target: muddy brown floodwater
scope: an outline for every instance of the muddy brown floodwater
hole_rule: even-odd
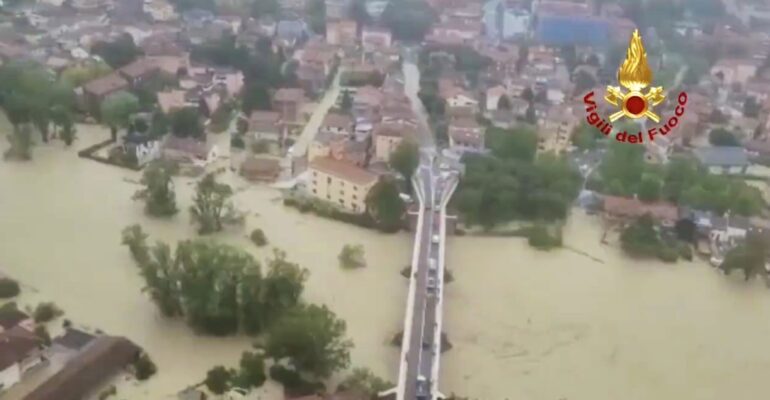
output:
[[[445,328],[455,347],[442,358],[441,386],[446,393],[454,392],[482,399],[522,399],[543,400],[756,399],[770,370],[770,354],[764,343],[770,332],[770,293],[758,284],[747,284],[736,278],[725,278],[703,263],[665,264],[631,261],[601,243],[597,221],[575,211],[565,235],[568,246],[590,254],[601,262],[568,249],[545,253],[533,250],[518,239],[450,238],[447,261],[457,280],[447,287]],[[185,386],[201,380],[209,368],[218,364],[234,366],[241,352],[250,346],[248,337],[214,338],[195,335],[182,322],[162,319],[151,302],[141,293],[142,283],[119,237],[122,227],[140,222],[153,238],[172,242],[195,236],[186,212],[169,221],[147,219],[140,204],[131,201],[139,174],[76,158],[76,149],[64,149],[59,143],[35,148],[35,159],[28,163],[0,162],[0,268],[40,295],[56,302],[71,320],[114,334],[127,336],[148,350],[159,366],[159,374],[145,384],[121,388],[119,400],[166,399]],[[387,343],[403,321],[407,283],[398,273],[410,260],[411,238],[408,234],[384,235],[294,212],[282,206],[275,190],[248,185],[228,176],[237,191],[236,204],[250,213],[245,230],[220,234],[216,238],[242,247],[263,259],[272,250],[255,248],[244,236],[256,226],[264,229],[272,245],[286,250],[290,259],[311,270],[306,299],[326,304],[348,322],[348,333],[355,343],[353,365],[366,366],[388,379],[395,380],[399,351]],[[340,270],[336,257],[345,243],[363,243],[369,267],[355,271]],[[79,149],[108,135],[101,128],[80,127]],[[186,211],[192,193],[192,180],[177,179],[179,207]]]

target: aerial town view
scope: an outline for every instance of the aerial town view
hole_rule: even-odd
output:
[[[763,398],[770,369],[770,352],[762,345],[770,335],[770,0],[0,0],[0,399],[17,400],[668,400],[753,400]]]

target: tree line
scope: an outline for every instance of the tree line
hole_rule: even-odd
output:
[[[537,147],[537,135],[533,130],[526,128],[507,130],[492,128],[487,130],[487,145],[492,154],[487,155],[466,156],[466,171],[459,186],[457,195],[453,201],[467,225],[480,225],[487,229],[518,219],[551,221],[565,218],[571,203],[577,195],[581,184],[581,178],[578,172],[571,167],[566,159],[548,154],[535,158]]]
[[[742,180],[727,176],[711,174],[699,164],[697,160],[689,156],[679,155],[672,157],[666,165],[654,165],[646,163],[644,159],[645,147],[612,141],[599,169],[599,176],[590,183],[592,188],[608,194],[622,196],[636,196],[641,200],[649,202],[663,200],[705,211],[712,211],[722,214],[728,211],[745,216],[757,215],[765,205],[759,190],[748,185]]]
[[[127,246],[145,281],[145,290],[164,316],[184,318],[191,327],[203,333],[215,335],[228,335],[240,332],[265,336],[265,354],[277,360],[286,360],[295,371],[319,378],[325,378],[349,365],[352,342],[346,338],[346,324],[326,307],[302,302],[302,295],[309,271],[287,260],[284,252],[277,250],[262,264],[245,251],[232,246],[205,239],[185,240],[178,243],[174,251],[164,242],[148,245],[148,235],[136,224],[125,229],[122,234],[122,243]]]

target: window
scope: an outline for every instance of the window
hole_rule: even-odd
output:
[[[342,199],[339,199],[339,203],[342,205],[344,205],[344,203]]]
[[[341,190],[340,192],[340,196],[344,196],[344,191]]]
[[[317,172],[315,170],[313,173],[314,178],[315,177],[317,176]]]
[[[327,184],[331,184],[332,180],[332,179],[331,177],[327,177]]]
[[[353,196],[352,194],[352,199],[355,200],[357,200],[357,196],[354,194]]]
[[[317,194],[317,190],[315,189],[312,190],[313,194]]]
[[[352,203],[351,204],[353,211],[358,211],[358,208],[356,204]]]

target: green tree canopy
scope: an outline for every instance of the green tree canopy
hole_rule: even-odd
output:
[[[572,133],[571,140],[573,145],[582,150],[591,150],[597,148],[600,141],[602,141],[605,137],[597,128],[583,121],[575,127]]]
[[[364,368],[354,368],[350,374],[340,383],[340,388],[344,390],[363,393],[373,398],[383,391],[387,390],[395,385],[375,375],[371,370]]]
[[[237,380],[240,385],[244,385],[245,388],[260,387],[263,385],[267,378],[265,370],[265,361],[262,355],[252,352],[243,352],[240,361],[240,369]]]
[[[736,270],[742,270],[747,281],[756,277],[760,277],[767,280],[768,276],[768,272],[765,266],[767,261],[768,251],[767,243],[761,238],[749,235],[745,243],[740,244],[727,253],[723,262],[720,266],[721,270],[728,274]]]
[[[225,393],[230,387],[230,382],[234,373],[223,366],[216,366],[207,372],[207,376],[205,380],[205,385],[212,393],[220,395]]]
[[[415,171],[419,164],[419,147],[413,140],[403,140],[393,152],[390,156],[389,162],[391,167],[403,176],[408,187],[411,187],[411,179]]]
[[[382,16],[382,20],[387,27],[393,32],[395,38],[402,41],[421,41],[427,33],[436,19],[435,11],[423,0],[395,0],[389,2]]]
[[[527,128],[520,128],[508,130],[494,127],[487,128],[485,141],[487,146],[495,156],[504,159],[516,159],[530,162],[534,159],[537,148],[537,134],[533,129]]]
[[[364,247],[361,245],[355,245],[345,244],[342,249],[338,257],[341,267],[347,269],[352,269],[365,267],[366,263],[364,253]]]
[[[740,141],[733,132],[727,130],[723,128],[716,128],[711,130],[709,134],[709,142],[714,146],[732,147],[741,145]]]
[[[501,95],[498,101],[497,108],[501,110],[510,111],[512,106],[510,98],[506,95]]]
[[[266,349],[267,354],[277,359],[287,358],[290,364],[299,371],[319,377],[327,377],[337,371],[348,367],[350,360],[350,350],[354,344],[346,338],[346,323],[337,316],[325,306],[307,305],[299,305],[285,315],[270,328]]]
[[[381,229],[388,232],[400,230],[403,226],[403,220],[406,207],[395,182],[387,179],[382,179],[372,188],[367,196],[366,203],[368,212],[375,220]]]
[[[108,65],[114,69],[120,68],[136,60],[143,52],[138,48],[134,42],[133,38],[130,34],[126,33],[115,40],[111,42],[102,41],[95,43],[92,47],[91,52],[101,57]]]
[[[103,100],[101,104],[101,120],[111,128],[113,140],[117,138],[117,133],[118,129],[128,127],[130,122],[130,116],[139,111],[140,107],[138,98],[134,95],[128,92],[120,91],[110,95]]]
[[[196,193],[193,199],[193,204],[190,208],[190,213],[193,220],[199,226],[198,230],[200,234],[208,234],[221,231],[225,223],[233,224],[243,222],[243,216],[235,209],[234,205],[230,199],[233,195],[233,190],[228,184],[217,182],[215,173],[209,173],[202,178],[198,183],[196,189]]]
[[[145,187],[134,194],[134,200],[144,200],[145,204],[145,211],[149,216],[163,217],[174,216],[178,211],[172,178],[174,171],[173,166],[163,162],[156,161],[147,166],[144,171],[141,182]]]
[[[343,111],[348,112],[350,112],[353,104],[353,100],[349,90],[345,89],[343,92],[340,107]]]
[[[577,195],[581,185],[582,179],[579,173],[571,167],[565,159],[543,154],[534,164],[514,159],[502,159],[486,156],[468,157],[466,161],[466,172],[454,201],[468,225],[480,225],[488,229],[515,219],[540,220],[552,220],[565,218],[570,204]]]
[[[309,21],[310,28],[317,34],[325,34],[326,30],[326,2],[323,0],[309,0],[306,7],[306,11]]]
[[[108,75],[112,70],[109,65],[102,61],[93,60],[70,67],[64,70],[60,75],[59,80],[72,87],[79,87],[88,82],[101,77]]]

